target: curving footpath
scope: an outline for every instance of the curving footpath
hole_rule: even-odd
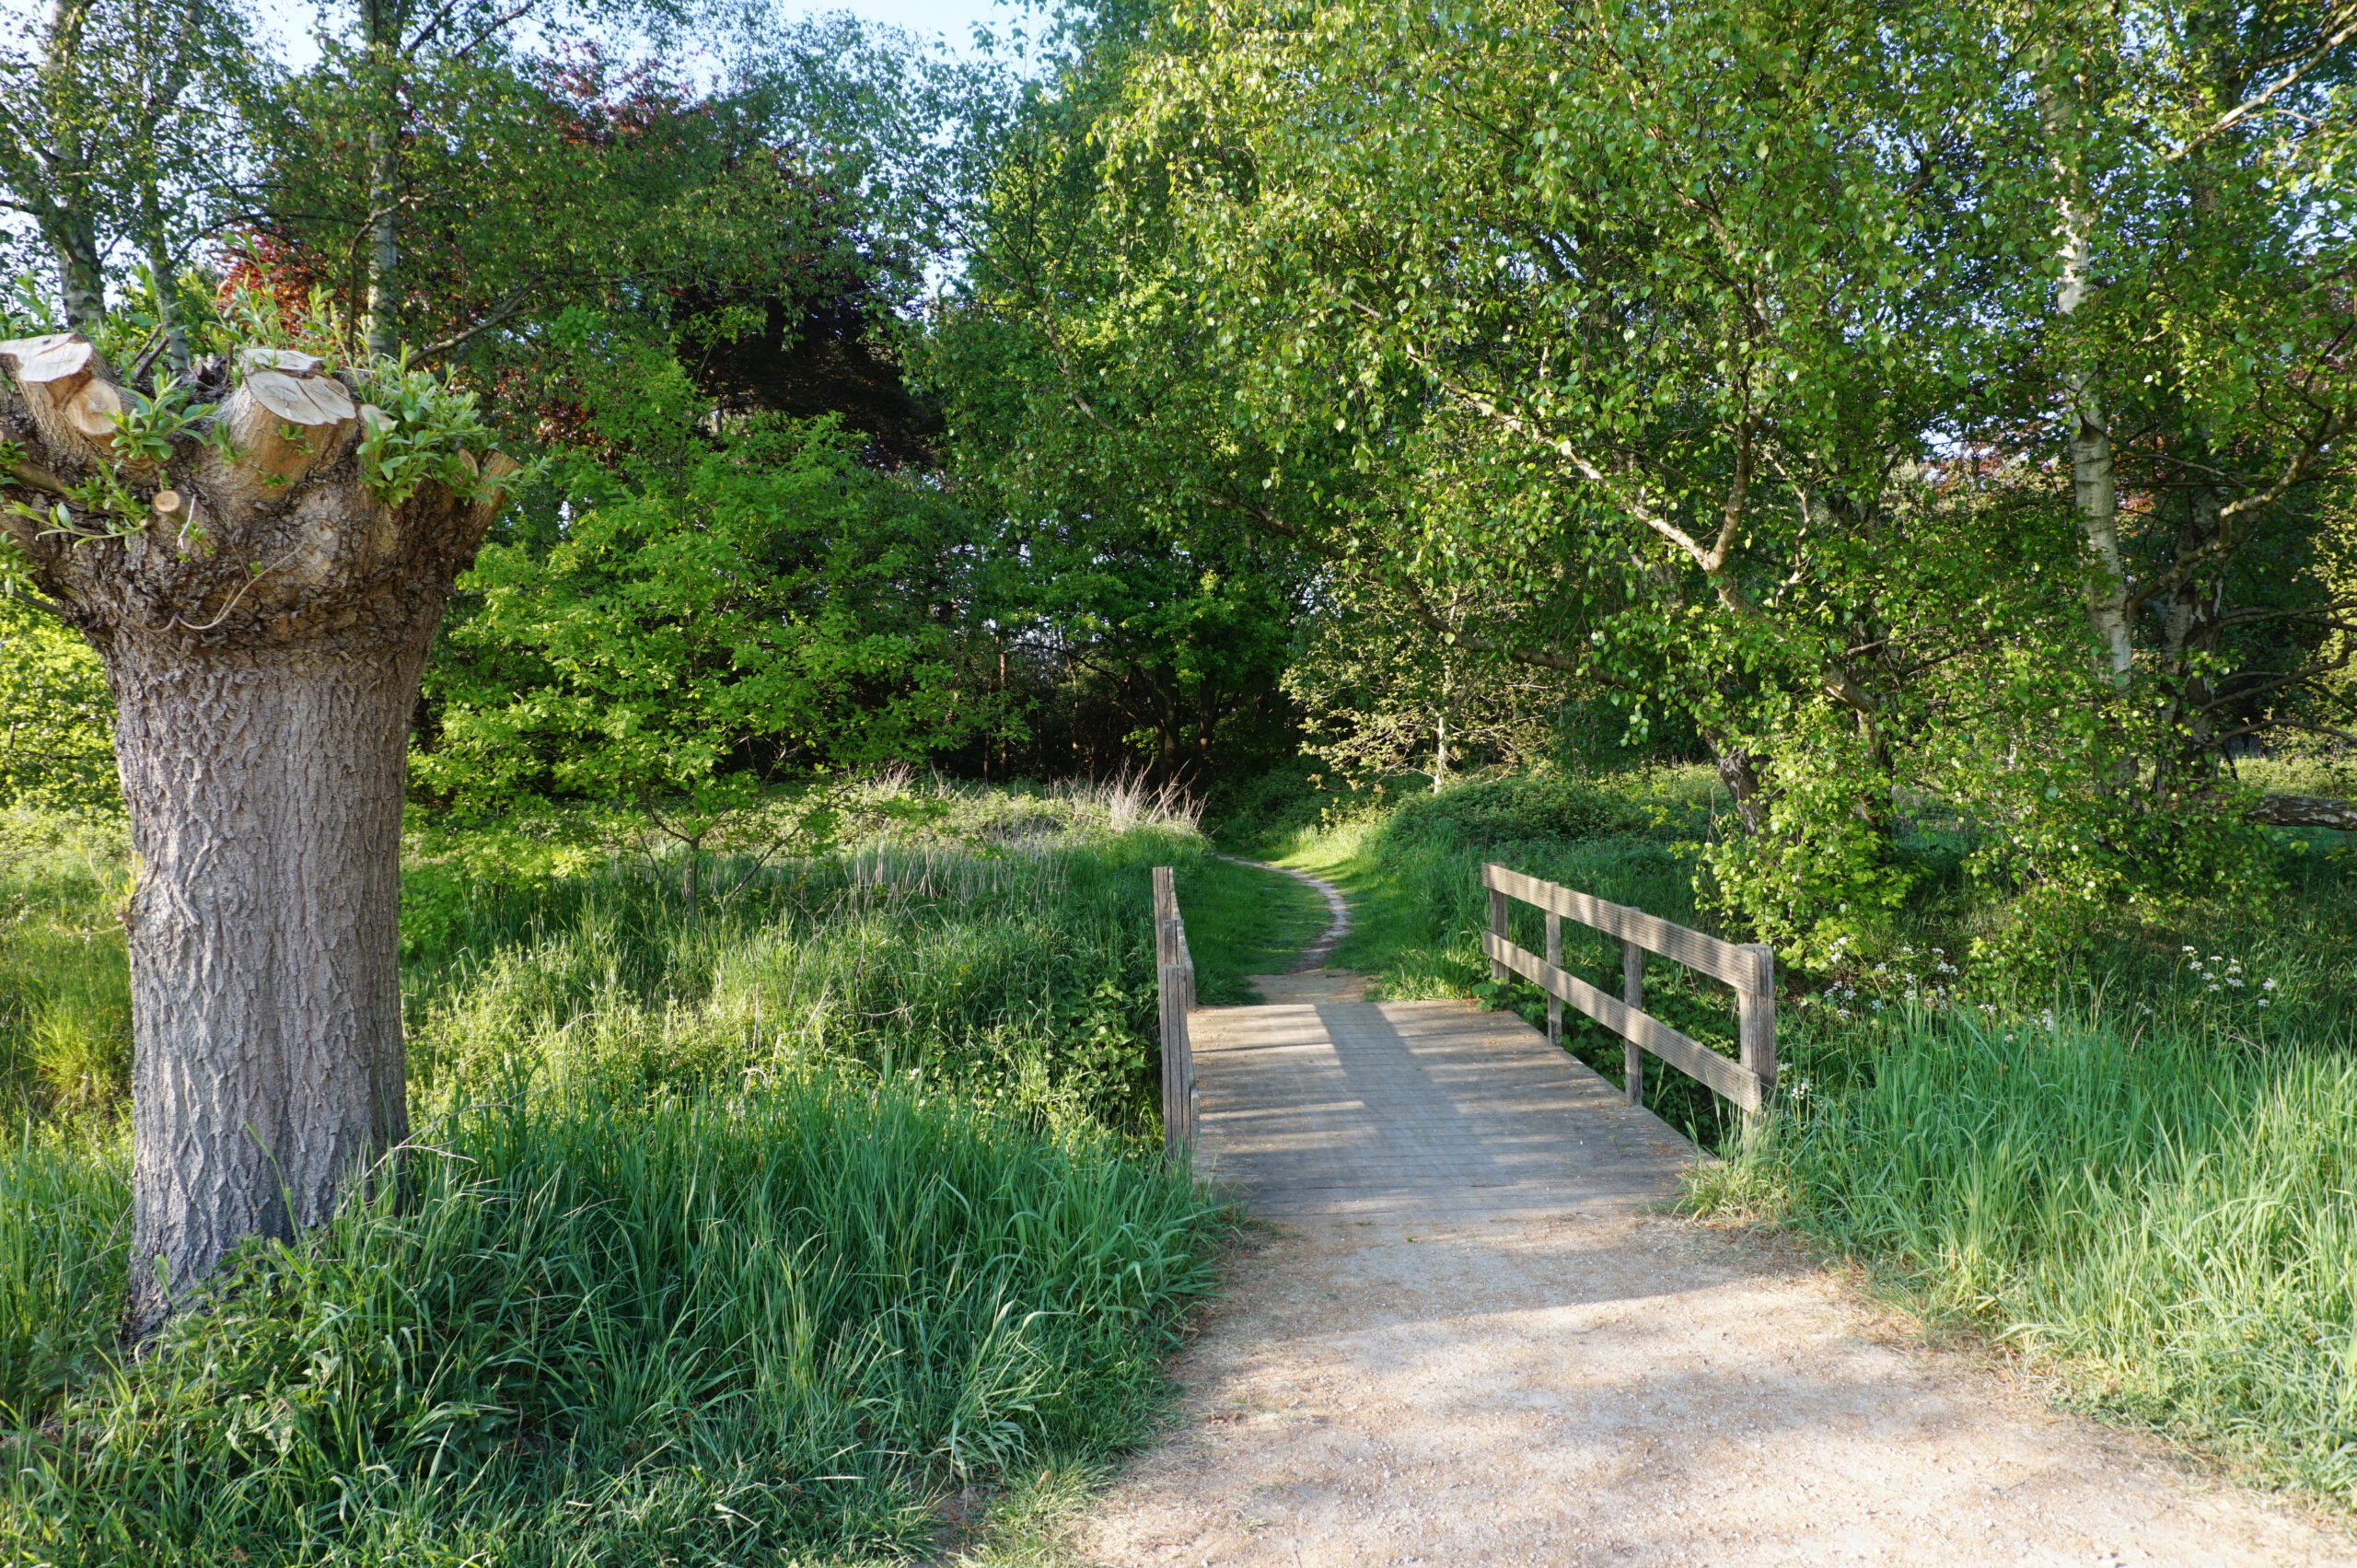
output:
[[[1178,1365],[1190,1418],[1180,1436],[1135,1465],[1086,1525],[1083,1551],[1117,1568],[1377,1568],[1381,1565],[1814,1565],[1843,1563],[2100,1568],[2357,1564],[2351,1538],[2268,1498],[2206,1479],[2159,1443],[2054,1413],[2003,1367],[1923,1346],[1793,1247],[1666,1217],[1692,1147],[1516,1019],[1455,1002],[1367,1003],[1361,977],[1318,968],[1257,979],[1267,1005],[1204,1010],[1195,1019],[1202,1168],[1242,1191],[1270,1225],[1232,1267],[1229,1292]],[[1331,886],[1287,870],[1323,891],[1337,913],[1319,958],[1348,931],[1347,907]]]
[[[1288,969],[1288,974],[1297,974],[1324,969],[1329,956],[1353,929],[1350,910],[1344,895],[1331,883],[1293,868],[1222,854],[1215,856],[1230,863],[1289,877],[1321,894],[1330,913],[1328,926]]]

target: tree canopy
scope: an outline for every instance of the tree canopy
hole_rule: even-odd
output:
[[[1709,846],[1703,876],[1721,910],[1806,958],[1867,945],[1921,876],[1907,840],[1933,819],[1963,825],[1976,874],[2024,891],[2033,947],[2097,911],[2258,883],[2262,822],[2336,820],[2331,802],[2258,796],[2234,781],[2242,754],[2349,741],[2350,562],[2351,18],[2305,6],[2076,8],[2042,0],[1717,0],[1701,7],[1197,1],[1063,9],[1033,28],[1029,56],[946,56],[858,25],[624,3],[555,10],[364,6],[333,20],[311,65],[277,64],[227,10],[106,3],[44,11],[17,42],[0,174],[42,273],[19,286],[17,330],[83,324],[128,364],[201,358],[260,314],[452,373],[510,447],[545,459],[457,598],[418,727],[417,787],[434,799],[676,797],[885,760],[995,774],[1139,769],[1213,789],[1311,747],[1328,769],[1369,777],[1655,753],[1712,760],[1743,827]]]

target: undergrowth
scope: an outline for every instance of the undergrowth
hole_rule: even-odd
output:
[[[1911,1308],[1943,1323],[2009,1344],[2058,1373],[2066,1400],[2090,1411],[2169,1431],[2347,1507],[2357,1504],[2357,1060],[2344,1040],[2255,1043],[2225,1032],[2134,1030],[2100,1009],[2000,1021],[1910,1012],[1878,1040],[1826,1040],[1795,1052],[1792,1067],[1810,1091],[1788,1102],[1759,1144],[1699,1178],[1691,1197],[1699,1213],[1782,1220],[1874,1266]]]
[[[122,1112],[122,844],[55,819],[21,823],[0,860],[0,1071],[16,1125],[0,1150],[0,1561],[15,1563],[849,1563],[937,1554],[1004,1493],[1019,1514],[1049,1477],[1088,1474],[1148,1431],[1167,1392],[1161,1365],[1227,1219],[1158,1156],[1148,869],[1169,863],[1196,889],[1254,874],[1209,860],[1190,819],[1110,792],[931,789],[905,831],[819,854],[715,861],[692,914],[668,865],[562,823],[420,839],[406,878],[403,970],[417,1133],[372,1193],[294,1247],[258,1246],[153,1354],[127,1363],[113,1343],[125,1278],[128,1136]],[[1225,940],[1208,944],[1207,986],[1240,988],[1239,966],[1282,940],[1283,904],[1230,897]]]
[[[1055,1137],[952,1097],[813,1074],[726,1094],[635,1101],[520,1092],[455,1112],[424,1133],[407,1163],[413,1190],[353,1206],[296,1248],[256,1252],[214,1308],[184,1318],[147,1361],[109,1367],[52,1406],[44,1436],[18,1439],[8,1498],[17,1551],[58,1563],[678,1564],[923,1553],[944,1538],[944,1500],[1020,1465],[1118,1449],[1152,1414],[1179,1309],[1209,1289],[1208,1243],[1214,1223],[1183,1178],[1080,1129]],[[117,1172],[98,1161],[83,1212],[96,1222]],[[92,1283],[119,1300],[120,1261]]]

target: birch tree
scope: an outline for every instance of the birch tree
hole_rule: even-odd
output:
[[[218,219],[239,175],[239,107],[253,87],[254,63],[233,13],[209,0],[52,0],[44,9],[17,13],[0,55],[0,205],[29,221],[54,270],[56,319],[74,331],[90,331],[107,313],[109,278],[120,253],[144,261],[158,283],[168,350],[178,368],[187,369],[186,342],[168,315],[169,287],[186,246]]]
[[[1714,897],[1796,953],[1858,937],[1903,899],[1916,872],[1894,845],[1910,800],[1937,799],[1981,828],[1980,870],[2054,897],[2051,931],[2136,900],[2243,884],[2258,865],[2249,816],[2292,819],[2318,803],[2246,800],[2219,771],[2235,741],[2291,722],[2334,726],[2320,681],[2351,644],[2316,562],[2321,519],[2347,482],[2349,16],[2341,6],[2095,13],[2065,5],[1732,0],[1700,7],[1490,4],[1456,9],[1207,0],[1178,7],[1123,66],[1120,98],[1091,134],[1102,169],[1075,251],[1026,308],[1062,401],[1033,405],[1024,450],[1127,464],[1146,494],[1201,496],[1200,526],[1222,517],[1383,590],[1438,644],[1560,672],[1677,712],[1709,742],[1748,830],[1710,852]]]

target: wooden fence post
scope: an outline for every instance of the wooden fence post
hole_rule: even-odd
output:
[[[1152,872],[1158,1012],[1161,1051],[1161,1086],[1167,1155],[1174,1160],[1184,1159],[1194,1132],[1195,1092],[1189,1016],[1195,1003],[1193,971],[1176,897],[1173,868],[1157,865]]]
[[[1489,922],[1480,940],[1494,980],[1519,974],[1549,995],[1548,1034],[1560,1047],[1564,1007],[1575,1007],[1624,1040],[1624,1092],[1632,1104],[1643,1105],[1647,1052],[1696,1079],[1744,1111],[1743,1135],[1748,1137],[1762,1124],[1771,1103],[1776,1069],[1773,954],[1770,947],[1731,943],[1648,914],[1486,862],[1480,878],[1490,896]],[[1710,977],[1735,991],[1738,1008],[1738,1060],[1734,1061],[1644,1011],[1646,955],[1655,954]],[[1574,921],[1619,940],[1622,953],[1621,995],[1618,998],[1562,968],[1562,921]],[[1514,943],[1508,932],[1509,898],[1531,904],[1545,915],[1545,958]]]
[[[1738,1057],[1740,1064],[1760,1077],[1762,1109],[1744,1114],[1744,1134],[1750,1136],[1764,1123],[1768,1100],[1772,1095],[1777,1068],[1774,1035],[1774,970],[1772,947],[1756,944],[1748,946],[1758,958],[1753,981],[1738,990]]]
[[[1560,967],[1562,959],[1561,916],[1551,911],[1545,913],[1546,962],[1551,966]],[[1562,1043],[1562,1001],[1550,990],[1548,1001],[1548,1038],[1550,1045],[1560,1049]]]
[[[1644,949],[1634,942],[1624,940],[1620,943],[1623,983],[1622,996],[1627,1007],[1642,1013],[1643,1005],[1643,971]],[[1624,1040],[1624,1082],[1626,1097],[1631,1104],[1642,1106],[1643,1070],[1642,1048],[1632,1040]]]
[[[1502,942],[1507,941],[1509,933],[1507,896],[1502,891],[1492,888],[1489,892],[1489,930]],[[1509,971],[1504,962],[1492,958],[1490,966],[1492,982],[1503,982],[1508,978]]]

